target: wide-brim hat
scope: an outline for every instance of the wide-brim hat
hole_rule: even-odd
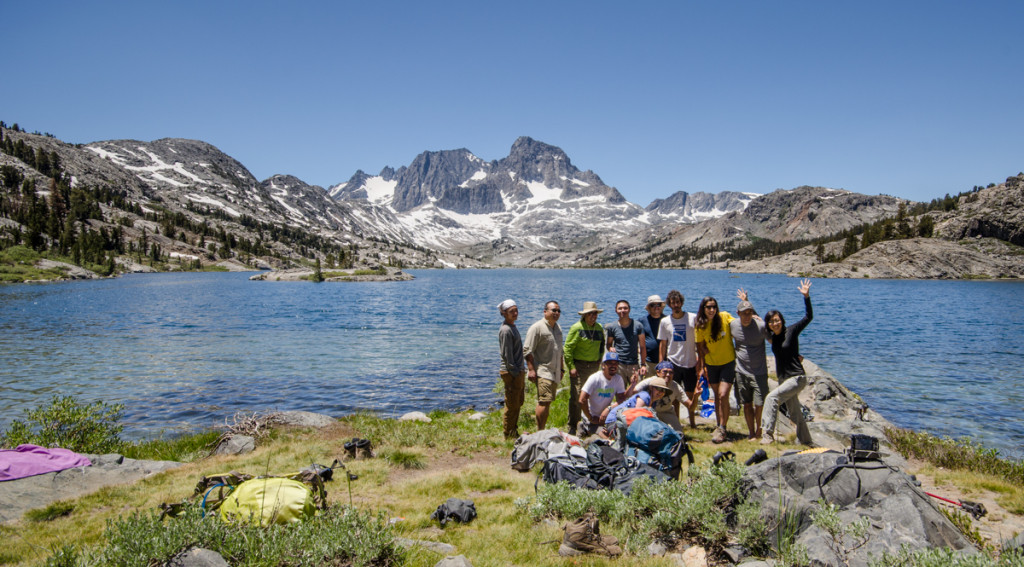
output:
[[[665,302],[660,295],[652,295],[647,298],[647,306],[653,304],[664,304]]]
[[[588,301],[584,302],[582,311],[577,312],[581,315],[585,315],[592,312],[601,313],[604,311],[598,308],[596,302]]]
[[[649,386],[663,389],[668,391],[672,391],[667,381],[663,378],[659,377],[654,377],[648,384]]]

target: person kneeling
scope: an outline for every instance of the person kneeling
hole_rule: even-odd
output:
[[[599,428],[603,425],[613,404],[613,400],[618,403],[622,403],[632,392],[634,385],[632,383],[628,395],[622,378],[618,373],[619,361],[616,352],[606,352],[601,363],[601,369],[588,377],[581,390],[579,401],[582,411],[582,418],[578,426],[577,435],[581,438],[589,437],[597,433]]]

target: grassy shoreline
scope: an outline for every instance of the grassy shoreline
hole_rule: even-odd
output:
[[[557,557],[557,545],[543,542],[560,541],[565,515],[579,506],[605,506],[608,514],[602,518],[602,532],[619,536],[635,554],[627,559],[632,565],[673,565],[671,558],[646,556],[641,552],[650,539],[651,526],[624,510],[641,505],[610,494],[569,495],[542,483],[539,495],[534,492],[536,473],[516,473],[508,467],[513,442],[502,439],[500,411],[491,411],[479,420],[469,419],[470,412],[453,413],[431,412],[432,423],[404,422],[363,413],[345,417],[326,429],[280,428],[262,440],[254,453],[232,457],[199,457],[216,432],[132,445],[123,452],[133,458],[194,459],[184,466],[129,485],[109,487],[83,497],[46,506],[17,522],[0,525],[0,533],[10,542],[0,553],[0,565],[86,565],[85,557],[130,544],[148,549],[169,538],[147,530],[173,530],[151,518],[161,503],[186,500],[200,477],[235,470],[257,474],[287,474],[314,463],[329,464],[335,457],[343,457],[343,443],[356,436],[373,440],[377,459],[347,461],[347,470],[359,477],[350,484],[337,480],[328,485],[328,500],[336,510],[344,510],[351,504],[364,515],[360,525],[388,540],[398,537],[451,544],[476,565],[606,565],[613,561],[592,556],[574,560]],[[675,483],[679,491],[707,476],[712,455],[725,447],[737,453],[739,461],[759,447],[746,439],[724,446],[710,444],[711,427],[685,431],[697,458],[687,483]],[[480,516],[473,523],[440,529],[428,516],[447,497],[474,499]],[[362,542],[370,554],[385,548],[390,562],[364,564],[434,565],[443,555],[419,547],[403,552]],[[246,538],[276,537],[261,554],[249,548],[250,560],[228,560],[233,565],[276,565],[272,551],[291,544],[274,530],[251,532]],[[1024,503],[1024,489],[1006,482],[994,470],[973,472],[971,483],[1005,483],[1009,499]],[[723,538],[741,537],[728,530],[679,536],[707,546],[713,557]],[[563,394],[554,404],[550,426],[564,427],[567,399]],[[531,411],[521,417],[520,430],[533,430]],[[771,449],[771,454],[798,447],[785,444]],[[930,445],[917,436],[911,446]],[[137,534],[131,542],[122,541],[126,534]],[[725,509],[718,500],[706,504]],[[1021,464],[1009,461],[1010,471]],[[586,498],[604,499],[597,505]]]

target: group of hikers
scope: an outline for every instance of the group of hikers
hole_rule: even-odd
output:
[[[715,444],[727,441],[727,426],[730,415],[730,395],[734,393],[747,425],[748,438],[767,445],[774,442],[779,406],[785,406],[801,444],[811,445],[811,438],[798,397],[807,383],[797,337],[813,317],[810,296],[811,280],[803,279],[798,288],[804,299],[805,317],[788,325],[779,310],[768,311],[762,319],[756,312],[745,289],[738,289],[737,317],[721,309],[715,297],[703,297],[695,314],[683,311],[684,295],[672,289],[664,301],[658,294],[647,297],[647,315],[633,320],[629,301],[622,299],[615,304],[616,321],[603,326],[596,321],[602,311],[595,302],[585,301],[566,337],[558,323],[562,311],[558,301],[546,302],[542,318],[529,327],[524,340],[515,324],[519,314],[517,303],[509,298],[497,306],[503,319],[498,335],[505,400],[503,423],[505,438],[517,438],[520,410],[524,403],[526,379],[537,385],[536,422],[539,431],[546,427],[552,401],[565,374],[569,377],[568,431],[581,437],[613,437],[618,412],[628,408],[647,407],[660,419],[681,433],[681,412],[685,406],[690,427],[696,427],[695,415],[700,410],[703,378],[714,399],[716,426],[711,439]],[[766,342],[771,343],[779,386],[769,393]],[[672,312],[664,315],[665,303]]]

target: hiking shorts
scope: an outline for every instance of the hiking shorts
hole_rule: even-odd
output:
[[[712,385],[724,382],[731,384],[735,382],[735,360],[723,365],[706,365],[707,371],[707,379],[709,384]]]
[[[554,400],[558,387],[558,383],[546,378],[538,377],[537,383],[538,391],[537,398],[539,404],[549,404]]]
[[[763,406],[769,390],[767,373],[756,376],[752,376],[737,372],[736,377],[734,390],[738,401],[740,405],[751,404],[758,406]]]
[[[695,367],[684,367],[673,364],[673,381],[682,386],[685,392],[693,392],[696,388],[698,379]]]

